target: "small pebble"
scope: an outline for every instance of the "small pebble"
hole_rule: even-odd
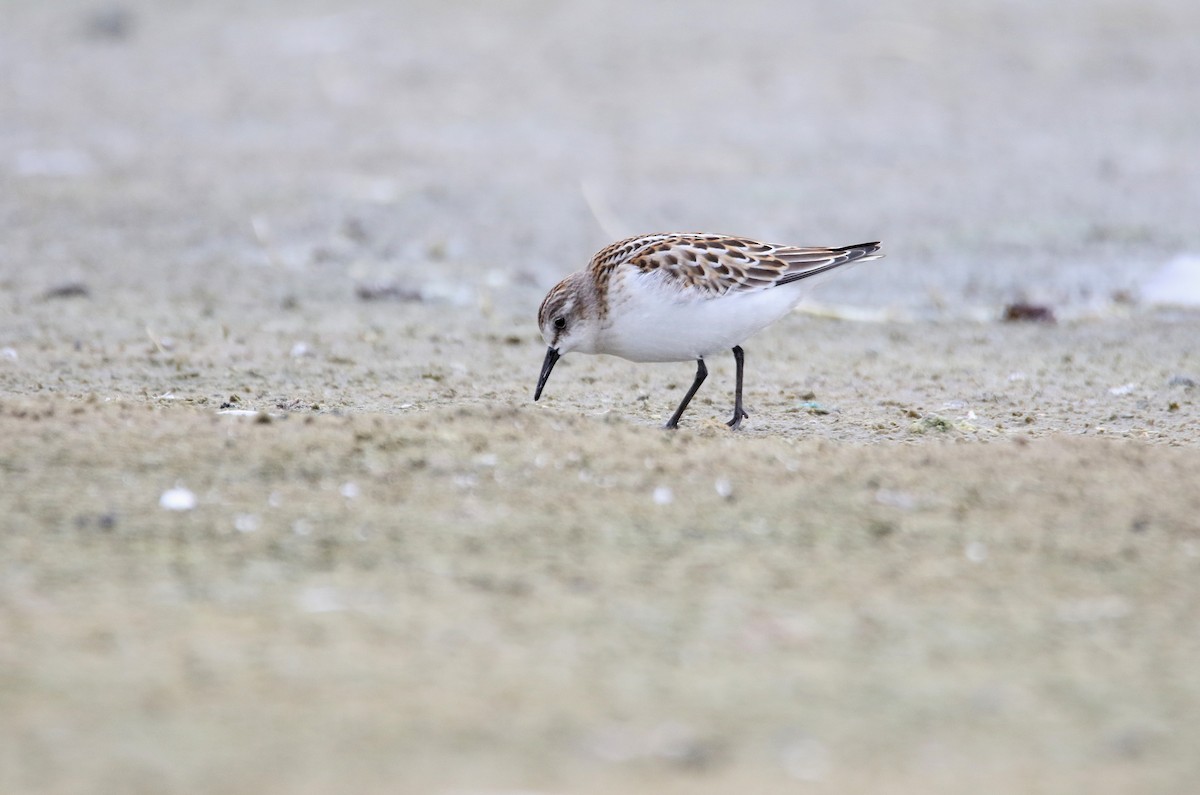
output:
[[[1003,313],[1002,318],[1005,322],[1040,322],[1052,324],[1056,322],[1054,312],[1049,306],[1020,302],[1016,302],[1006,306]]]
[[[90,297],[90,290],[86,284],[76,282],[62,284],[48,289],[42,294],[43,300],[47,300],[78,297],[83,298]]]
[[[188,511],[194,509],[197,504],[197,499],[194,493],[188,489],[181,486],[177,486],[162,493],[159,502],[159,506],[167,510],[178,511]]]

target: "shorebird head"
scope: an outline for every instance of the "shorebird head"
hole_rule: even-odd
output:
[[[555,364],[560,357],[573,350],[589,351],[594,345],[598,319],[594,307],[593,293],[589,288],[587,273],[579,272],[563,280],[550,291],[542,302],[538,315],[539,328],[548,347],[533,399],[538,400]]]

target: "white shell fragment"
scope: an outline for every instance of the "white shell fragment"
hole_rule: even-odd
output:
[[[1149,278],[1140,288],[1140,297],[1147,303],[1160,305],[1200,307],[1200,255],[1184,254],[1175,257],[1166,263]]]
[[[159,502],[161,508],[173,511],[189,511],[195,508],[197,504],[196,494],[186,488],[179,485],[162,493]]]

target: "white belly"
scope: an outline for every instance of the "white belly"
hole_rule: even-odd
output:
[[[598,338],[595,352],[612,354],[637,362],[664,362],[693,360],[732,348],[786,315],[802,299],[803,291],[798,284],[711,298],[688,298],[685,292],[663,287],[653,274],[625,273],[625,283],[609,291],[610,308],[607,323]]]

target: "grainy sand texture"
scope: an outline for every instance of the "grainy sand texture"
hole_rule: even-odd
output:
[[[427,793],[434,795],[749,793],[1192,793],[1200,772],[1200,313],[1143,299],[1141,288],[1172,258],[1200,253],[1199,5],[1192,2],[563,2],[10,2],[0,2],[0,793]],[[546,290],[616,236],[653,231],[712,231],[813,246],[882,239],[888,257],[839,274],[806,307],[745,344],[747,422],[731,434],[732,356],[718,357],[677,433],[659,429],[692,379],[693,364],[638,365],[606,357],[565,356],[539,404],[530,399],[544,349],[533,317]]]

